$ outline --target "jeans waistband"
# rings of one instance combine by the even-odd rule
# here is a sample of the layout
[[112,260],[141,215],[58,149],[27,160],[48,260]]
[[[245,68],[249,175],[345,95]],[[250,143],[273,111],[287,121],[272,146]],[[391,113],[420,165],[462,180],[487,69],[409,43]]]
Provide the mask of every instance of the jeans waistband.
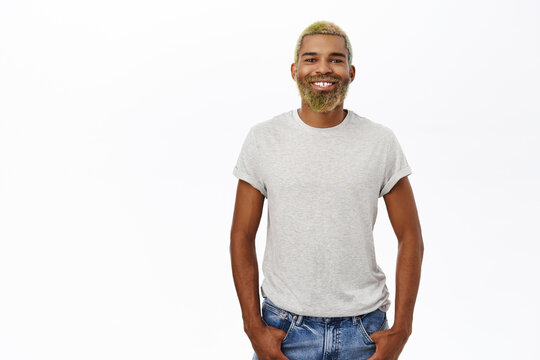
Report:
[[295,321],[297,325],[301,325],[301,324],[304,319],[308,319],[311,321],[323,323],[338,323],[344,320],[350,319],[355,326],[358,321],[367,314],[362,314],[350,316],[338,317],[320,317],[303,315],[294,313],[279,307],[272,302],[269,298],[264,298],[263,302],[263,306],[266,306],[275,312],[279,315],[282,315],[290,320]]

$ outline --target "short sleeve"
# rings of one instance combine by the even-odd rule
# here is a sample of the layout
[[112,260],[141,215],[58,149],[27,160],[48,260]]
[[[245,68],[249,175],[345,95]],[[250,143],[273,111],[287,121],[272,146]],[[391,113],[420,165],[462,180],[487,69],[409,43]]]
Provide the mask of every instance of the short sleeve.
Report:
[[266,187],[261,174],[260,157],[261,153],[259,150],[253,127],[249,131],[244,141],[235,166],[233,170],[233,175],[240,179],[250,183],[255,188],[260,191],[263,196],[267,197]]
[[390,135],[387,144],[386,149],[384,171],[384,178],[380,188],[379,197],[386,195],[400,179],[413,173],[400,144],[393,131],[390,129]]

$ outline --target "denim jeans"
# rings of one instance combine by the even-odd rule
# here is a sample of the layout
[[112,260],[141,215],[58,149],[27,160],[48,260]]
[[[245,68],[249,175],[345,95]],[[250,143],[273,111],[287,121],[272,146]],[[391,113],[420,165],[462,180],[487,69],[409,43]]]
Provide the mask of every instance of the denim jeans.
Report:
[[[304,316],[284,310],[272,303],[270,299],[264,298],[262,306],[262,319],[265,325],[274,327],[283,330],[287,333],[281,344],[281,350],[289,360],[360,360],[367,359],[375,353],[376,346],[369,334],[389,328],[386,313],[378,309],[368,313],[345,317],[320,317]],[[256,353],[254,353],[252,360],[258,360]]]

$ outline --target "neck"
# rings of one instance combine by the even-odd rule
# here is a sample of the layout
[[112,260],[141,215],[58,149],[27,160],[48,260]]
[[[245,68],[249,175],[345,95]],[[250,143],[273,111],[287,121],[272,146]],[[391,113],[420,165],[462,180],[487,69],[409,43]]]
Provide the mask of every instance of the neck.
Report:
[[343,108],[343,104],[338,105],[335,109],[327,112],[316,112],[311,109],[308,104],[302,101],[301,107],[298,113],[302,121],[304,121],[307,125],[318,128],[326,128],[335,126],[339,124],[343,121],[347,114]]

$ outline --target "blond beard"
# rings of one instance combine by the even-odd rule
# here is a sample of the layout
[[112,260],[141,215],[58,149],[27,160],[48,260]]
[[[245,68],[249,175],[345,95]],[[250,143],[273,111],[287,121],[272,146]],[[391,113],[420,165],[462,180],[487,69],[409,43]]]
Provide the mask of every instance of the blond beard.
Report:
[[331,78],[332,77],[310,76],[306,77],[305,81],[300,81],[296,75],[296,81],[300,96],[304,102],[306,102],[311,109],[316,112],[327,112],[333,110],[339,105],[343,103],[347,93],[350,80],[346,79],[343,83],[337,79],[331,80],[337,82],[335,89],[328,91],[319,91],[315,90],[311,87],[310,82]]

